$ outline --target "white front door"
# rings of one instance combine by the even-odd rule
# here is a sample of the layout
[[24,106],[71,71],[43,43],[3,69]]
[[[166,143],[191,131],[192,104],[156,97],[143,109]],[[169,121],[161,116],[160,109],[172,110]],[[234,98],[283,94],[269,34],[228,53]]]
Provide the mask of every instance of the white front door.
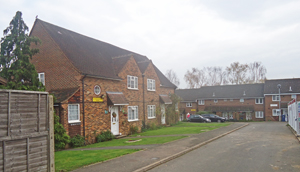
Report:
[[116,106],[112,106],[111,111],[111,132],[115,135],[119,135],[119,116],[118,107]]
[[165,120],[165,105],[163,104],[161,104],[161,124],[165,124],[166,123]]
[[246,120],[252,120],[252,116],[250,112],[247,112],[246,115]]

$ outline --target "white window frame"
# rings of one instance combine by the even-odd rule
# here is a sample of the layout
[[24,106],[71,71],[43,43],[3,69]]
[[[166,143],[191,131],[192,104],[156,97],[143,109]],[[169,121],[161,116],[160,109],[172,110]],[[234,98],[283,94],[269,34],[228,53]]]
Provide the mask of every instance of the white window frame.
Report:
[[296,99],[297,97],[297,95],[296,94],[292,94],[291,97],[291,99]]
[[256,98],[255,100],[255,104],[263,104],[263,98]]
[[148,119],[151,119],[156,118],[156,106],[154,105],[148,105],[147,107],[148,115]]
[[244,98],[242,98],[241,97],[240,102],[244,102]]
[[230,101],[233,101],[233,99],[230,99]]
[[[45,86],[45,73],[38,73],[38,78],[41,83]],[[43,77],[42,78],[42,76],[43,76]]]
[[133,76],[127,75],[127,88],[129,89],[133,89],[138,90],[138,77],[137,76]]
[[95,85],[94,89],[94,93],[97,95],[99,95],[101,93],[101,89],[99,85]]
[[198,100],[198,105],[205,105],[205,100]]
[[272,95],[272,101],[280,101],[280,96],[278,95]]
[[225,103],[227,100],[228,99],[224,99]]
[[138,121],[138,106],[128,106],[128,121]]
[[175,111],[179,111],[178,107],[178,103],[176,103],[175,106]]
[[[68,107],[68,121],[69,123],[73,123],[80,122],[80,105],[78,104],[69,104]],[[77,112],[76,111],[76,109],[73,110],[71,107],[74,107],[77,106]],[[73,113],[77,113],[78,114],[74,114],[74,115],[74,117],[71,117],[72,114],[73,116],[72,112]],[[74,118],[76,118],[77,116],[77,119],[71,119]]]
[[150,91],[155,91],[156,87],[155,89],[155,80],[151,79],[147,79],[147,90]]
[[258,118],[264,118],[264,112],[262,111],[255,111],[255,117]]
[[186,107],[192,107],[192,103],[191,102],[187,102],[186,105]]
[[280,115],[281,111],[280,109],[272,109],[272,116],[280,116],[281,114]]
[[218,99],[214,99],[214,103],[217,103],[218,101]]

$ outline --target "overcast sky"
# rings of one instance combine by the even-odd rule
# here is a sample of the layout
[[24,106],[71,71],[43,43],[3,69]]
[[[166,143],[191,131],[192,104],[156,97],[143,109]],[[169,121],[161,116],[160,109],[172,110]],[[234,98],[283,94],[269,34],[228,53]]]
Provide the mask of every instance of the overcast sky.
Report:
[[17,11],[21,11],[26,24],[31,30],[36,16],[40,19],[87,36],[91,37],[146,56],[164,73],[169,69],[174,69],[180,80],[180,88],[186,88],[186,84],[183,78],[187,70],[196,67],[200,69],[204,67],[219,66],[224,68],[233,62],[248,63],[259,61],[267,68],[267,79],[300,78],[300,0],[171,0],[93,0],[29,0],[0,0],[0,36],[3,37],[3,31],[8,25]]

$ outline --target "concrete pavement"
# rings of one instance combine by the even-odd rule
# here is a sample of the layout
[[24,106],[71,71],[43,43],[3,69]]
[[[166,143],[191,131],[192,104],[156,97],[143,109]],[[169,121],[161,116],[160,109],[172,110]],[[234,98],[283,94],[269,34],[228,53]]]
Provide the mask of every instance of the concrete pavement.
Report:
[[[200,147],[210,142],[226,135],[248,125],[247,123],[233,123],[231,125],[199,134],[193,135],[187,138],[163,144],[157,145],[150,145],[130,146],[131,149],[139,149],[143,148],[144,150],[110,160],[104,162],[98,163],[81,168],[73,171],[76,172],[97,172],[102,171],[119,172],[146,171],[159,165],[182,155]],[[120,149],[115,147],[103,148],[106,149]]]

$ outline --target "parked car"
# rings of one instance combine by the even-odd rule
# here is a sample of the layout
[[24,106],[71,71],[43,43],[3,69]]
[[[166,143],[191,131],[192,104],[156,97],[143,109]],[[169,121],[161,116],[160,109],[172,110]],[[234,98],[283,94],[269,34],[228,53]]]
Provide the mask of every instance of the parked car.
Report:
[[207,118],[202,117],[204,116],[198,115],[190,115],[190,117],[186,120],[189,122],[205,122],[203,123],[211,122],[211,120]]
[[211,122],[225,122],[226,120],[226,118],[222,117],[217,116],[219,115],[211,114],[203,114],[202,116],[211,120]]

